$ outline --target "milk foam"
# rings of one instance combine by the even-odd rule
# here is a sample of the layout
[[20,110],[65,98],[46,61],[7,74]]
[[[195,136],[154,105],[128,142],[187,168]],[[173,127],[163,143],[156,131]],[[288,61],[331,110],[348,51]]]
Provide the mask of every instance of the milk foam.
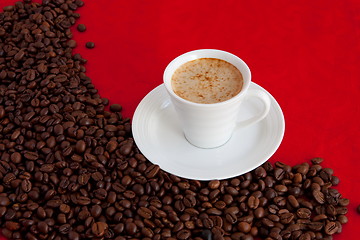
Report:
[[241,72],[234,66],[226,61],[214,58],[200,58],[186,63],[180,66],[173,74],[171,82],[172,88],[175,93],[182,98],[192,102],[208,104],[221,102],[230,99],[235,96],[241,91],[243,84],[243,78]]

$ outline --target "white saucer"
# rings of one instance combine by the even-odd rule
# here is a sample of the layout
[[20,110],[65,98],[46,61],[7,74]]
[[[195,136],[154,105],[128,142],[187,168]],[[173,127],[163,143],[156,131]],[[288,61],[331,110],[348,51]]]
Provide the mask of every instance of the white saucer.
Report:
[[[234,132],[230,140],[224,145],[220,147],[212,149],[203,149],[195,147],[186,140],[180,126],[174,109],[165,88],[163,84],[149,92],[138,106],[134,114],[132,124],[132,130],[134,139],[138,147],[148,160],[155,164],[159,165],[162,170],[184,178],[201,180],[224,179],[237,176],[252,170],[259,166],[271,157],[279,146],[283,138],[285,127],[284,117],[281,108],[274,98],[268,93],[271,99],[271,108],[267,117],[260,122]],[[254,99],[250,99],[242,103],[240,115],[243,120],[247,119],[261,110],[262,104],[259,100]],[[255,83],[251,83],[250,88],[265,90]]]

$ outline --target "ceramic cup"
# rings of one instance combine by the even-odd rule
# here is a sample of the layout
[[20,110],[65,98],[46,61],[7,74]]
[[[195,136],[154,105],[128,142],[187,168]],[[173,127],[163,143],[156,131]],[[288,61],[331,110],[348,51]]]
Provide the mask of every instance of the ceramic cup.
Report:
[[[251,72],[245,62],[238,57],[230,53],[224,51],[212,49],[202,49],[185,53],[172,60],[166,68],[163,76],[164,84],[170,96],[171,101],[176,111],[182,127],[185,136],[188,142],[199,148],[215,148],[224,144],[230,139],[233,132],[239,129],[250,125],[260,121],[267,116],[270,109],[270,99],[264,91],[249,89],[251,81]],[[231,99],[221,102],[210,104],[195,103],[184,99],[175,94],[171,85],[171,79],[173,74],[182,64],[200,58],[217,58],[228,62],[235,66],[242,73],[243,79],[243,86],[240,92]],[[249,97],[260,99],[263,103],[263,108],[260,114],[254,116],[244,121],[238,122],[239,112],[241,108],[241,103]]]

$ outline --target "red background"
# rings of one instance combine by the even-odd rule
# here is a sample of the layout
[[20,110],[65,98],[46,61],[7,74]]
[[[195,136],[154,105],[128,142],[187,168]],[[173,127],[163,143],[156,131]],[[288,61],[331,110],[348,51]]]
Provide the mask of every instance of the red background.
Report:
[[[228,51],[237,55],[249,64],[253,76],[252,80],[268,90],[278,101],[284,112],[286,124],[285,137],[279,149],[270,160],[273,162],[279,160],[291,165],[307,161],[313,157],[318,156],[325,158],[324,166],[332,168],[341,181],[337,188],[343,196],[350,199],[348,218],[350,222],[343,226],[343,232],[333,239],[358,239],[360,216],[355,209],[360,203],[359,123],[360,113],[360,103],[358,94],[360,93],[360,1],[305,0],[301,1],[275,0],[262,1],[218,0],[127,1],[119,0],[96,1],[84,0],[85,6],[78,11],[82,15],[77,23],[84,23],[88,28],[86,32],[80,33],[74,30],[74,37],[78,42],[78,46],[75,50],[88,59],[87,72],[103,97],[109,98],[111,103],[120,103],[123,107],[123,115],[131,118],[138,103],[151,90],[162,83],[162,73],[167,64],[174,58],[187,51],[204,48],[213,48]],[[97,46],[89,51],[84,46],[87,41],[94,41]],[[15,3],[15,0],[1,0],[0,7]]]

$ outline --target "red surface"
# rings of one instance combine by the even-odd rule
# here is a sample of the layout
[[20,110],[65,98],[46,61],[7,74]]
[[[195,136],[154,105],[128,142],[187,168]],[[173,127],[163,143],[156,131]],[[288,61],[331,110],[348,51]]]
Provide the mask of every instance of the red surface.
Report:
[[[123,105],[125,116],[131,117],[138,103],[151,90],[162,82],[162,73],[167,64],[175,57],[187,51],[204,48],[213,48],[228,51],[237,55],[247,62],[252,72],[254,81],[269,91],[278,101],[284,112],[286,124],[285,137],[279,149],[271,159],[272,162],[279,160],[291,165],[306,161],[317,155],[325,159],[324,166],[332,168],[341,181],[337,189],[351,201],[348,214],[349,222],[343,226],[343,232],[333,239],[358,239],[360,216],[354,209],[360,204],[360,165],[359,161],[360,133],[360,103],[358,94],[360,93],[360,1],[314,0],[294,1],[283,0],[255,1],[208,1],[179,0],[169,1],[125,1],[119,0],[97,1],[85,0],[85,6],[78,11],[82,16],[78,22],[86,24],[88,29],[85,33],[73,32],[79,46],[76,50],[88,60],[87,71],[103,97],[109,98],[111,103],[119,103]],[[86,41],[95,41],[96,48],[89,50],[84,47]],[[16,0],[0,0],[0,7],[14,3]]]

